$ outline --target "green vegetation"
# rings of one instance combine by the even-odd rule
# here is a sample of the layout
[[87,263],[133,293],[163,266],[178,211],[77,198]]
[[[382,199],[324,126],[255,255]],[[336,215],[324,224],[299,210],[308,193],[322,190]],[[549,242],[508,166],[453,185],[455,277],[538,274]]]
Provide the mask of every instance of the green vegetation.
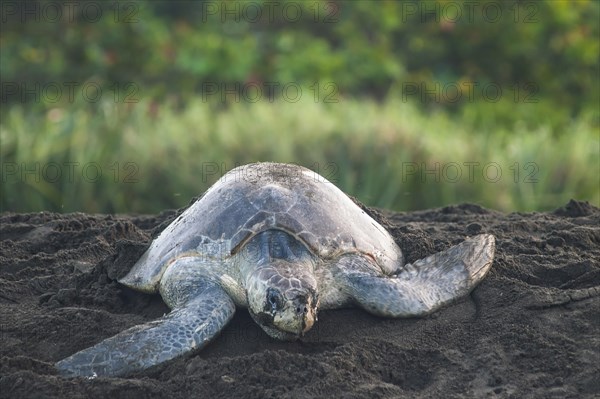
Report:
[[348,100],[335,104],[315,103],[312,99],[291,103],[282,102],[236,103],[227,108],[197,100],[191,102],[181,111],[168,106],[156,108],[147,100],[130,106],[105,102],[92,111],[85,107],[65,109],[55,108],[42,115],[14,106],[3,121],[0,132],[4,157],[5,182],[1,200],[6,210],[52,209],[62,211],[86,210],[92,212],[157,212],[163,209],[183,206],[236,164],[267,160],[299,163],[312,168],[367,204],[399,210],[420,209],[465,201],[478,202],[486,206],[507,211],[551,209],[573,197],[590,200],[598,206],[600,199],[597,180],[600,154],[597,134],[591,122],[581,118],[568,127],[568,134],[557,135],[548,125],[532,130],[519,123],[509,129],[477,130],[462,118],[453,119],[443,112],[425,114],[412,105],[393,98],[380,104],[365,100]]
[[[368,205],[401,210],[419,209],[467,201],[506,211],[552,209],[575,197],[600,205],[600,122],[599,115],[600,1],[497,2],[430,1],[424,2],[381,1],[376,8],[371,1],[287,1],[107,2],[81,1],[72,13],[52,14],[62,2],[29,1],[29,14],[21,14],[23,3],[9,2],[2,8],[0,72],[1,76],[0,144],[1,169],[0,211],[155,212],[184,205],[235,165],[260,160],[294,162],[313,168]],[[299,86],[303,95],[294,98]]]

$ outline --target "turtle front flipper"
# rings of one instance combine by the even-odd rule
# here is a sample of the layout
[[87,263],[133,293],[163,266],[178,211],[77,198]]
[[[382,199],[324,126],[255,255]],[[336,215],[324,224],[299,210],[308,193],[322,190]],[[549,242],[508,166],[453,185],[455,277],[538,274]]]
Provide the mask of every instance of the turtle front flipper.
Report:
[[56,366],[62,375],[91,377],[100,376],[118,376],[148,368],[174,358],[190,351],[202,348],[219,333],[232,317],[235,311],[234,303],[224,290],[216,285],[211,285],[182,306],[177,308],[161,319],[130,328],[89,348],[76,353],[58,362]]
[[493,260],[495,248],[495,239],[493,235],[483,234],[468,239],[461,243],[446,250],[406,265],[394,276],[373,275],[366,266],[359,263],[368,261],[360,258],[348,259],[346,279],[348,293],[364,309],[374,314],[387,317],[405,317],[426,315],[451,302],[469,293],[484,277],[490,268]]

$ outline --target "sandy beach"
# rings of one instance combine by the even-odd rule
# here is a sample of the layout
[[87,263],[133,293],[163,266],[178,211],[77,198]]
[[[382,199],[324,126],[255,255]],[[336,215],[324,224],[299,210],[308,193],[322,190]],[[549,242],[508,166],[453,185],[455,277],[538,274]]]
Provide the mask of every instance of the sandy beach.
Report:
[[125,378],[67,379],[57,375],[53,363],[132,326],[158,318],[169,310],[158,295],[139,294],[115,282],[126,273],[151,241],[181,210],[147,216],[38,213],[22,214],[5,213],[0,218],[0,398],[193,398],[450,398],[473,397],[514,398],[590,398],[600,394],[600,210],[584,202],[572,201],[552,212],[503,214],[469,203],[424,211],[397,213],[366,208],[370,214],[388,228],[410,262],[445,249],[474,234],[491,233],[497,237],[497,254],[490,273],[471,295],[425,318],[382,319],[355,308],[321,312],[317,325],[300,341],[291,343],[271,340],[251,319],[246,310],[239,310],[224,331],[207,349]]

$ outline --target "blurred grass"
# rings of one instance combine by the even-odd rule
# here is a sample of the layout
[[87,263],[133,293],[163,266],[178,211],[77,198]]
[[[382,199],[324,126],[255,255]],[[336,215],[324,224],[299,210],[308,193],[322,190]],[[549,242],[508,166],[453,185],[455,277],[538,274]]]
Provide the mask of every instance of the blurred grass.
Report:
[[96,104],[70,104],[68,108],[48,108],[45,112],[17,105],[4,110],[0,127],[2,174],[0,210],[22,212],[49,210],[62,212],[153,213],[186,205],[191,198],[200,194],[228,170],[240,164],[258,161],[296,162],[319,172],[349,194],[372,206],[397,210],[423,209],[461,202],[474,202],[503,211],[551,210],[574,198],[600,205],[600,146],[597,114],[581,115],[562,131],[554,131],[539,111],[540,104],[519,104],[511,124],[476,121],[471,115],[493,114],[502,104],[475,104],[477,111],[466,108],[462,115],[451,116],[444,112],[426,112],[393,96],[384,101],[342,99],[337,103],[317,103],[306,97],[295,103],[280,101],[271,102],[218,104],[194,99],[182,108],[165,102],[161,105],[145,100],[135,104],[118,104],[108,101]]

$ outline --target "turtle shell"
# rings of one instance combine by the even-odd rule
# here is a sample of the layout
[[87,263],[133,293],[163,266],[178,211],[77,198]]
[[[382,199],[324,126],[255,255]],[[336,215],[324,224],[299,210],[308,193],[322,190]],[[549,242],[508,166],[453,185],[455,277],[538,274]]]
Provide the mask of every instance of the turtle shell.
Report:
[[367,214],[336,186],[315,172],[295,164],[255,163],[233,169],[221,178],[162,232],[124,278],[119,282],[142,291],[154,292],[169,262],[188,253],[192,256],[233,257],[245,243],[257,234],[269,229],[280,229],[297,238],[316,256],[325,259],[332,259],[348,253],[360,253],[371,258],[386,272],[394,270],[403,263],[402,253],[388,232]]

